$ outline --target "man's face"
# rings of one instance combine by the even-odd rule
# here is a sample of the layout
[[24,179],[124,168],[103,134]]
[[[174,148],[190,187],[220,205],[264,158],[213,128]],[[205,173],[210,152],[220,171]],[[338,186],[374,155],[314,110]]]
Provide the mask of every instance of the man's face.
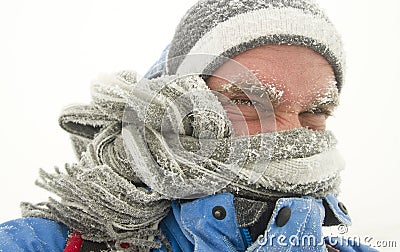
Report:
[[[326,126],[326,121],[338,103],[338,91],[333,70],[325,58],[310,49],[300,46],[278,45],[268,45],[249,50],[233,58],[234,61],[238,62],[251,71],[261,83],[266,95],[254,99],[245,95],[241,89],[229,84],[228,81],[215,76],[225,76],[229,71],[229,64],[224,64],[207,80],[207,84],[211,90],[221,93],[225,98],[222,104],[227,113],[228,117],[231,121],[236,135],[255,134],[273,131],[269,128],[261,127],[262,123],[256,110],[259,99],[270,99],[274,110],[277,131],[288,130],[303,127],[315,130],[324,130]],[[243,122],[247,125],[248,129],[244,129]],[[226,103],[226,97],[231,101]]]

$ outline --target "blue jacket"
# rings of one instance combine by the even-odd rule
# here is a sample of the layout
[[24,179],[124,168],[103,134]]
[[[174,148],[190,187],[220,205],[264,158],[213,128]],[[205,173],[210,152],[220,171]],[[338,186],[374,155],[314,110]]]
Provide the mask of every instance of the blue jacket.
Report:
[[[259,237],[257,241],[252,241],[248,229],[239,227],[237,223],[233,194],[224,193],[198,199],[190,202],[183,203],[173,202],[172,209],[164,220],[160,224],[160,229],[169,240],[174,252],[183,251],[228,251],[272,251],[327,251],[326,244],[345,252],[372,251],[376,250],[353,241],[332,237],[323,237],[322,227],[325,217],[326,208],[328,208],[338,221],[344,225],[350,224],[350,219],[345,210],[334,196],[328,196],[324,199],[326,203],[324,207],[323,199],[315,199],[310,197],[296,198],[282,198],[277,201],[275,208],[263,235]],[[0,251],[8,252],[27,251],[63,251],[68,239],[69,228],[64,225],[50,220],[35,218],[24,218],[4,223],[0,227]],[[164,247],[152,251],[157,252],[166,252]]]

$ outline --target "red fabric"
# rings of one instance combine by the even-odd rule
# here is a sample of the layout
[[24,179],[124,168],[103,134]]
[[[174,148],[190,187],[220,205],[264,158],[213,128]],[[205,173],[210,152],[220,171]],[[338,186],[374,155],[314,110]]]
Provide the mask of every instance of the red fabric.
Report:
[[76,231],[74,231],[70,236],[67,242],[66,246],[64,250],[64,252],[80,252],[81,246],[82,248],[83,240],[80,233]]
[[326,246],[328,250],[328,252],[339,252],[341,251],[335,248],[330,245],[327,244]]
[[121,243],[120,246],[121,248],[126,249],[130,247],[130,244],[128,243]]

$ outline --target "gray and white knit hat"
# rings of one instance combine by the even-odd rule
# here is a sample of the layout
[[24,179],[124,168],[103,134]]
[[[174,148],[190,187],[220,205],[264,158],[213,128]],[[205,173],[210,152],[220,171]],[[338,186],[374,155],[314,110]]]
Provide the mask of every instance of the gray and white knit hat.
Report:
[[[231,58],[247,50],[260,46],[270,44],[284,44],[305,46],[312,49],[325,57],[332,66],[337,80],[337,85],[340,91],[343,81],[343,74],[345,62],[341,39],[337,31],[324,13],[313,0],[201,0],[189,9],[180,22],[170,45],[163,55],[166,65],[162,67],[163,74],[176,74],[181,66],[187,64],[193,64],[193,62],[186,62],[187,55],[202,54],[208,54]],[[203,65],[199,68],[207,68],[216,63],[206,61],[198,63]],[[178,57],[171,65],[171,59]],[[153,69],[153,74],[158,70]],[[214,65],[214,70],[218,67]]]

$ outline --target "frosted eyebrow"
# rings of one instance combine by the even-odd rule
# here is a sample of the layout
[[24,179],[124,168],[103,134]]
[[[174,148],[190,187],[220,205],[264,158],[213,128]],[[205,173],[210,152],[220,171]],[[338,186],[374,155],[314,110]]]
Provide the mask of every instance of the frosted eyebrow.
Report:
[[324,94],[320,94],[319,96],[315,97],[311,104],[310,109],[317,108],[325,108],[333,110],[335,108],[339,105],[339,94],[337,89],[335,88],[336,89],[332,89],[328,92]]
[[239,84],[232,83],[228,83],[223,85],[213,90],[215,91],[223,93],[234,94],[242,95],[259,94],[265,93],[267,91],[265,86],[261,86],[259,85],[246,83],[246,84],[239,83]]
[[213,90],[215,91],[223,93],[244,93],[242,89],[236,85],[231,83],[226,83],[228,84],[224,84]]

